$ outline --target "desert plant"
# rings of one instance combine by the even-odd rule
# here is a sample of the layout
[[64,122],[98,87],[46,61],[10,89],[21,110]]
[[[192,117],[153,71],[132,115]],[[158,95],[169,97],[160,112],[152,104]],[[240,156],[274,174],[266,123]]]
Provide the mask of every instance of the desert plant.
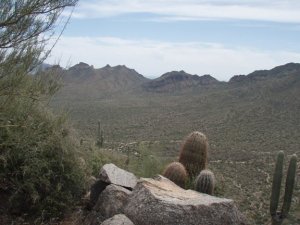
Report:
[[190,178],[193,178],[197,176],[200,172],[201,171],[206,168],[207,163],[208,145],[208,141],[206,137],[203,133],[195,131],[188,135],[183,144],[181,149],[179,158],[179,162],[183,164],[187,171]]
[[201,193],[203,193],[211,195],[213,194],[215,186],[215,177],[213,172],[209,170],[205,169],[207,170],[202,170],[198,176],[197,177],[195,181],[195,190]]
[[185,168],[181,163],[177,162],[173,162],[169,164],[168,164],[164,171],[163,171],[162,175],[169,179],[179,186],[183,188],[185,187],[186,182],[188,178],[188,176],[187,172]]
[[103,145],[104,139],[103,134],[103,130],[101,129],[101,125],[100,121],[98,121],[97,136],[97,140],[96,144],[98,147],[102,147]]
[[1,203],[7,214],[27,215],[31,217],[39,217],[43,219],[62,215],[64,211],[74,205],[83,192],[85,175],[78,159],[79,149],[77,145],[77,138],[70,135],[69,128],[66,124],[63,117],[57,117],[48,111],[46,105],[58,87],[56,80],[49,76],[50,71],[41,73],[38,68],[49,54],[53,46],[49,46],[48,40],[55,34],[55,27],[59,27],[66,17],[60,18],[65,8],[73,8],[78,0],[65,0],[61,1],[53,0],[21,0],[19,1],[0,1],[0,156],[1,160],[0,173],[0,193],[5,193],[7,201]]
[[277,156],[274,175],[273,176],[273,180],[271,197],[270,202],[270,212],[272,221],[272,225],[278,225],[282,224],[284,219],[287,218],[290,208],[292,200],[292,196],[294,187],[297,164],[297,159],[296,155],[293,155],[290,160],[287,175],[285,187],[285,191],[283,203],[281,211],[277,211],[279,202],[281,185],[282,178],[283,172],[283,167],[284,155],[283,151],[280,151]]

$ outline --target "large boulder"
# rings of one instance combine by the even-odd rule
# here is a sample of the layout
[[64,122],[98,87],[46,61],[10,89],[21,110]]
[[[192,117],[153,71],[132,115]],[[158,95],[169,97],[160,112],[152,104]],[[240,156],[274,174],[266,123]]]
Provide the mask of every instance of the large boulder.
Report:
[[93,209],[95,211],[99,212],[105,219],[113,216],[117,214],[123,213],[123,210],[124,206],[127,202],[128,196],[132,193],[128,189],[112,184],[108,186],[107,186],[104,191],[100,194],[97,202]]
[[160,176],[156,179],[149,179],[143,178],[140,180],[129,198],[124,210],[125,214],[137,225],[243,225],[247,224],[245,218],[239,211],[232,200],[228,199],[214,197],[209,195],[203,194],[190,190],[184,190],[166,178]]
[[111,218],[106,220],[102,223],[100,224],[103,225],[134,225],[131,220],[127,218],[124,214],[118,214]]
[[89,209],[93,207],[96,203],[98,199],[99,196],[106,187],[110,184],[114,184],[129,189],[127,190],[132,190],[135,186],[137,183],[137,179],[135,175],[118,167],[111,163],[112,164],[105,164],[101,169],[98,177],[96,181],[92,181],[95,182],[91,185],[90,196],[90,201],[88,205]]
[[137,179],[135,175],[134,174],[119,168],[113,164],[105,164],[100,171],[98,178],[102,181],[106,183],[113,184],[124,187],[131,190],[135,187],[137,183]]

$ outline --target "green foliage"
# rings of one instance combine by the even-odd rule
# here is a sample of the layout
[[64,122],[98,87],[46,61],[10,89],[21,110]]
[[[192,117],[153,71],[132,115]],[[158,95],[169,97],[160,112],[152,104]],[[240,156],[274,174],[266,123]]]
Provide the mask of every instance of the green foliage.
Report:
[[0,153],[3,163],[0,169],[0,180],[4,182],[9,196],[9,202],[6,203],[10,213],[19,215],[26,213],[34,217],[42,215],[46,218],[50,216],[59,216],[79,199],[83,192],[85,177],[83,168],[80,164],[76,150],[78,147],[74,139],[70,134],[66,135],[66,130],[70,129],[65,124],[63,117],[55,117],[48,112],[39,104],[21,100],[16,102],[11,103],[1,115],[0,140]]
[[26,214],[34,218],[38,217],[43,220],[53,216],[61,216],[64,211],[74,205],[83,192],[85,178],[84,169],[80,163],[78,156],[79,150],[76,139],[71,135],[70,128],[66,125],[64,117],[55,117],[47,109],[46,104],[50,96],[56,92],[59,86],[58,80],[48,72],[40,73],[37,68],[49,54],[51,50],[45,50],[48,38],[52,36],[59,17],[66,7],[73,7],[78,0],[65,0],[61,1],[51,0],[41,0],[23,1],[0,1],[0,159],[1,163],[0,170],[0,195],[4,195],[7,201],[1,202],[5,211],[0,213],[21,215]]
[[87,174],[93,175],[93,176],[97,177],[102,166],[108,163],[113,163],[119,167],[124,168],[124,159],[120,154],[113,152],[106,151],[105,149],[99,149],[94,147],[90,147],[89,151],[85,152],[84,157],[87,163]]
[[179,186],[183,188],[185,188],[186,183],[188,178],[188,176],[187,172],[185,168],[181,163],[177,162],[173,162],[169,164],[168,164],[164,171],[163,171],[162,175],[169,179]]
[[183,144],[181,149],[179,158],[179,162],[183,164],[186,169],[188,173],[190,178],[194,178],[201,171],[206,168],[207,162],[208,147],[208,143],[207,139],[205,135],[199,132],[195,131],[188,135]]
[[[0,106],[4,107],[6,103],[17,97],[25,97],[37,99],[39,96],[39,90],[35,89],[24,89],[23,84],[27,79],[27,75],[35,70],[49,54],[51,50],[45,50],[45,47],[49,38],[55,33],[53,28],[54,28],[59,17],[66,7],[72,7],[76,5],[77,0],[62,0],[64,1],[48,0],[14,1],[1,1],[0,4],[0,96],[3,101]],[[66,22],[68,21],[60,20],[62,22]]]
[[270,205],[270,212],[272,220],[272,225],[278,225],[282,224],[284,219],[287,218],[291,205],[292,201],[292,197],[294,188],[296,172],[297,164],[297,159],[296,155],[293,155],[290,160],[287,175],[285,187],[285,191],[283,203],[281,211],[279,213],[277,210],[279,202],[280,193],[282,176],[283,164],[284,152],[280,151],[277,156],[277,158],[274,175],[273,179],[272,190]]
[[132,160],[131,161],[133,165],[133,171],[136,171],[136,174],[141,177],[153,177],[158,174],[159,174],[162,168],[162,164],[156,156],[151,154],[141,154],[140,156],[135,158]]
[[203,193],[211,195],[213,194],[215,186],[215,177],[212,171],[208,170],[202,170],[198,176],[195,181],[195,190],[201,193]]

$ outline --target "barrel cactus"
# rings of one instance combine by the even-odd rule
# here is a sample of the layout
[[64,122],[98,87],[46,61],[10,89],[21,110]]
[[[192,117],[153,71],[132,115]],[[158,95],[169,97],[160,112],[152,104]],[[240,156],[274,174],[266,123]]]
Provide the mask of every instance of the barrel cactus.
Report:
[[179,162],[183,164],[187,171],[190,178],[193,178],[197,176],[202,170],[206,168],[207,163],[208,147],[208,141],[206,137],[203,133],[195,131],[188,135],[184,142],[180,151],[179,160]]
[[215,186],[215,177],[213,172],[209,170],[205,169],[207,170],[202,170],[198,176],[197,177],[195,181],[195,190],[199,192],[211,195],[213,194]]
[[164,171],[162,175],[164,176],[175,183],[176,184],[181,187],[184,188],[188,177],[187,172],[185,168],[181,163],[177,162],[173,162],[169,164],[168,164]]
[[281,150],[277,156],[274,175],[273,176],[273,180],[271,197],[270,202],[270,212],[272,221],[272,225],[278,225],[282,224],[284,219],[287,218],[290,209],[295,181],[296,172],[297,164],[297,157],[298,156],[294,155],[291,157],[287,173],[283,203],[281,211],[277,211],[279,202],[280,195],[281,183],[283,172],[283,164],[284,154]]

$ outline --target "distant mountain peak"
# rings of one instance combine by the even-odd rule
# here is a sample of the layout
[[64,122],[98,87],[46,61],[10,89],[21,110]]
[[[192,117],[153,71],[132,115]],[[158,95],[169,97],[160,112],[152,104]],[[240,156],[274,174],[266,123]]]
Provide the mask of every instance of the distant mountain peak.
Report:
[[135,69],[131,69],[127,67],[124,65],[120,65],[112,66],[108,64],[107,65],[99,69],[99,70],[103,69],[114,70],[119,70],[124,69],[132,71]]
[[161,77],[157,78],[158,79],[176,79],[174,80],[179,79],[186,79],[192,76],[192,75],[185,72],[186,71],[180,70],[182,71],[174,71],[168,72],[162,75]]
[[192,87],[196,87],[200,85],[207,85],[211,84],[218,83],[218,80],[217,80],[210,75],[207,74],[202,76],[194,75],[187,73],[183,70],[179,70],[181,71],[173,71],[166,73],[159,77],[144,84],[144,88],[147,90],[153,91],[166,92],[182,90],[188,88]]
[[82,62],[78,62],[80,63],[73,65],[75,66],[70,67],[69,70],[79,70],[88,69],[92,69],[94,68],[91,64],[91,67],[89,64]]

